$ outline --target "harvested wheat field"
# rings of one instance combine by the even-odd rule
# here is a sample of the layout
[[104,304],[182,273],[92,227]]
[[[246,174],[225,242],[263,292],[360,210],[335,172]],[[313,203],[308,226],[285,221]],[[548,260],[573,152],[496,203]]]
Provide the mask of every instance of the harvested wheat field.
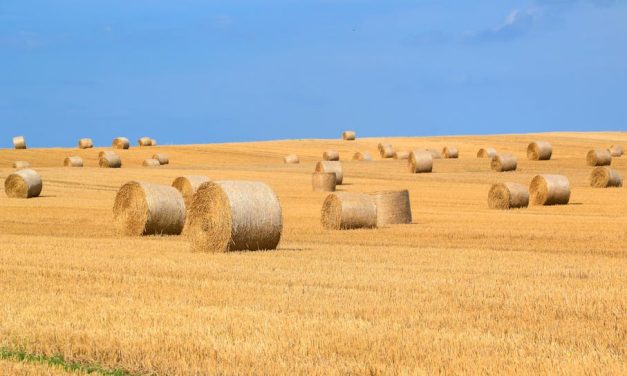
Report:
[[[203,145],[139,147],[121,150],[122,168],[99,169],[98,153],[106,148],[0,149],[0,176],[3,180],[14,171],[12,162],[26,159],[43,180],[43,190],[37,198],[11,199],[0,192],[0,374],[64,374],[69,368],[52,367],[48,361],[25,363],[12,354],[20,351],[38,359],[61,356],[65,362],[126,374],[299,374],[303,375],[479,373],[518,374],[626,374],[627,364],[627,188],[596,189],[590,186],[591,167],[586,164],[587,151],[627,144],[626,132],[606,133],[556,133],[472,137],[362,138],[349,142],[338,139]],[[278,250],[247,252],[193,252],[187,236],[116,236],[112,209],[118,188],[132,180],[169,186],[176,177],[188,175],[208,176],[213,180],[263,181],[276,193],[282,209],[283,227]],[[328,193],[312,191],[312,172],[325,150],[338,150],[345,178],[337,192],[409,191],[413,223],[355,230],[325,230],[321,223],[321,210]],[[492,184],[510,182],[528,186],[534,175],[566,175],[572,188],[569,204],[505,210],[490,210],[486,199]],[[382,159],[376,149],[379,142],[391,142],[397,151],[456,145],[460,159],[434,159],[432,174],[409,174],[406,160]],[[504,175],[491,172],[490,160],[476,158],[476,151],[486,145],[518,157],[518,169]],[[526,159],[528,143],[544,139],[552,145],[552,159],[538,162]],[[156,169],[142,168],[142,161],[158,151],[176,162]],[[67,154],[82,157],[85,168],[71,170],[62,166]],[[627,157],[615,157],[610,167],[627,177]],[[350,160],[357,150],[376,156],[371,163]],[[300,164],[283,164],[283,156],[298,152]]]

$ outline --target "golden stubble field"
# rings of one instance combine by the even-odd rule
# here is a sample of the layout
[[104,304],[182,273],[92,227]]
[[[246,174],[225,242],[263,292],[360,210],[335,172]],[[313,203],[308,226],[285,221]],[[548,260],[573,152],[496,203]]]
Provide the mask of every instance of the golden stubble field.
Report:
[[[97,169],[98,148],[90,150],[64,149],[0,150],[0,178],[7,178],[14,160],[27,160],[45,179],[42,197],[27,200],[0,198],[0,346],[36,354],[63,355],[67,360],[122,369],[134,374],[372,374],[499,373],[626,374],[627,364],[627,188],[591,189],[585,156],[588,149],[619,143],[627,147],[627,132],[617,133],[554,133],[538,135],[365,139],[355,141],[307,140],[213,145],[165,146],[121,151],[123,169]],[[285,227],[278,251],[219,254],[192,253],[184,236],[116,238],[111,227],[113,202],[117,189],[130,179],[170,184],[177,175],[204,174],[213,179],[263,180],[280,196]],[[415,223],[371,230],[327,231],[320,226],[320,209],[326,194],[311,191],[311,171],[325,149],[338,149],[344,162],[345,183],[339,190],[364,192],[408,188]],[[567,174],[572,186],[570,205],[499,211],[487,208],[487,193],[492,183],[510,181],[527,184],[538,173]],[[375,146],[382,141],[390,141],[397,150],[454,145],[460,149],[460,160],[435,160],[433,174],[408,174],[405,161],[379,160]],[[518,155],[518,172],[492,173],[488,160],[474,157],[478,148],[488,146]],[[526,160],[526,144],[544,138],[553,144],[553,160],[536,162]],[[0,373],[59,374],[60,370],[2,360]],[[141,168],[141,161],[157,151],[169,154],[171,165],[153,169]],[[86,168],[62,168],[63,157],[80,154],[85,160]],[[367,149],[375,158],[375,162],[352,162],[351,155]],[[611,165],[627,179],[627,157],[615,158]],[[301,165],[283,165],[283,154],[299,153]]]

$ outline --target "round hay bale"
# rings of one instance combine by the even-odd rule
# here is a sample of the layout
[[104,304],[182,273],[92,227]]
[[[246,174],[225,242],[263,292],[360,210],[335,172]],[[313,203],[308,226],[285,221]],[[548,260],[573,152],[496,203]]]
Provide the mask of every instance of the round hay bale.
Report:
[[610,153],[612,157],[620,157],[624,154],[624,150],[622,146],[618,145],[612,145],[608,150]]
[[615,170],[608,167],[595,167],[591,174],[590,178],[590,182],[591,186],[596,188],[619,187],[623,187],[623,180],[620,174]]
[[343,181],[343,171],[342,167],[341,162],[337,161],[321,161],[316,164],[315,172],[325,172],[329,173],[330,172],[335,173],[336,177],[336,185],[341,185]]
[[312,186],[314,192],[334,192],[336,189],[336,177],[335,173],[331,172],[327,173],[323,172],[314,172],[312,175]]
[[117,155],[116,152],[107,150],[104,150],[99,152],[98,157],[99,159],[106,155]]
[[570,196],[570,182],[566,176],[558,175],[537,175],[532,180],[529,187],[530,199],[530,203],[533,205],[563,205],[568,204]]
[[400,191],[392,191],[376,192],[372,194],[375,202],[377,213],[377,227],[393,224],[408,224],[412,223],[412,217],[411,208],[408,190],[402,190]]
[[156,139],[151,139],[150,142],[151,142],[151,146],[157,146],[157,142]]
[[394,159],[401,160],[405,160],[409,159],[409,156],[410,152],[406,151],[398,151],[394,153]]
[[517,166],[517,159],[515,155],[509,154],[500,154],[495,156],[491,160],[491,167],[493,171],[500,172],[512,171],[516,170]]
[[299,158],[298,156],[294,154],[292,154],[284,156],[283,161],[284,159],[284,164],[299,164],[300,162]]
[[550,160],[552,155],[552,147],[550,143],[546,141],[537,141],[529,144],[527,148],[527,156],[529,160]]
[[356,152],[353,156],[353,160],[364,161],[372,161],[373,159],[370,153],[368,152]]
[[39,196],[42,190],[43,184],[40,175],[35,171],[31,169],[21,169],[9,175],[5,181],[5,192],[8,197],[13,198],[30,198]]
[[607,150],[599,149],[595,149],[589,151],[586,156],[587,164],[591,166],[607,166],[611,165],[612,158],[611,153]]
[[395,152],[392,146],[390,145],[386,145],[380,150],[380,154],[382,158],[386,159],[393,158],[395,154]]
[[142,164],[145,167],[156,167],[161,166],[161,163],[156,159],[145,159]]
[[493,184],[488,195],[488,206],[492,209],[506,209],[527,207],[529,203],[529,191],[527,186],[516,183],[499,183],[497,184]]
[[30,168],[30,163],[26,161],[15,161],[13,164],[13,168],[17,169],[21,169]]
[[83,159],[79,156],[69,156],[71,157],[66,157],[64,160],[64,166],[67,167],[83,167]]
[[495,149],[493,148],[481,148],[477,153],[477,158],[491,158],[497,155],[497,153]]
[[342,136],[343,140],[347,140],[352,141],[356,139],[356,135],[355,131],[344,131],[342,134]]
[[382,150],[386,147],[390,147],[393,146],[389,143],[379,143],[378,145],[378,149],[381,154]]
[[448,146],[443,148],[442,154],[444,158],[455,159],[459,157],[459,153],[457,148],[453,147],[448,147]]
[[375,228],[377,225],[377,208],[373,197],[367,194],[361,193],[338,192],[328,195],[323,204],[321,221],[324,228],[334,230],[340,230],[364,228]]
[[328,161],[338,161],[340,160],[340,156],[338,151],[334,150],[328,150],[323,153],[323,160]]
[[210,252],[224,252],[242,250],[249,250],[276,249],[280,241],[282,232],[282,210],[279,200],[271,188],[266,183],[250,181],[217,181],[202,184],[195,194],[190,212],[189,224],[190,228],[186,230],[191,239],[192,247],[195,251]]
[[152,141],[153,141],[151,138],[147,137],[143,137],[139,139],[138,140],[138,146],[142,147],[153,146]]
[[189,175],[177,177],[173,182],[172,186],[181,192],[185,202],[187,208],[190,209],[192,204],[193,196],[201,185],[211,180],[206,176]]
[[130,145],[130,142],[128,138],[122,137],[116,137],[113,141],[111,146],[115,149],[129,149]]
[[25,138],[22,136],[15,136],[17,137],[13,137],[12,141],[15,149],[27,149]]
[[160,164],[160,165],[164,165],[169,164],[169,159],[167,155],[161,153],[157,153],[152,156],[152,159],[156,159]]
[[411,152],[409,157],[408,164],[409,169],[411,173],[428,173],[432,172],[433,164],[433,158],[430,152],[423,150],[417,150]]
[[78,148],[81,149],[93,148],[93,143],[92,139],[88,138],[83,138],[78,140]]
[[180,192],[171,186],[135,181],[131,181],[121,187],[116,196],[113,209],[113,216],[114,228],[119,235],[135,236],[144,235],[179,235],[184,227],[186,215],[186,207],[183,197]]
[[103,152],[106,153],[102,155],[99,159],[99,166],[102,168],[121,168],[122,164],[121,159],[118,155],[113,152]]

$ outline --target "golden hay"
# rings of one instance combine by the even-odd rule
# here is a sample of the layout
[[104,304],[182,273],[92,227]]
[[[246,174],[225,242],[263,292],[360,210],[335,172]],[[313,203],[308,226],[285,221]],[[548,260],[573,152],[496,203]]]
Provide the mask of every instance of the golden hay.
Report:
[[113,152],[103,152],[104,154],[100,157],[99,158],[99,166],[102,168],[121,168],[122,164],[121,159],[118,155]]
[[92,139],[88,138],[83,138],[78,140],[78,148],[82,149],[93,148],[93,143]]
[[344,131],[342,134],[343,141],[344,140],[351,140],[351,141],[356,139],[356,133],[353,131]]
[[129,149],[130,145],[130,142],[128,138],[122,137],[116,137],[113,141],[111,146],[115,149]]
[[157,142],[156,139],[152,139],[152,137],[150,140],[151,146],[157,146]]
[[180,192],[171,186],[136,181],[132,181],[123,185],[116,195],[113,210],[113,223],[117,234],[130,236],[149,235],[176,235],[180,234],[185,223],[186,211],[184,199]]
[[328,161],[338,161],[340,160],[340,156],[338,151],[334,150],[328,150],[323,153],[323,160]]
[[493,184],[488,195],[488,206],[493,209],[506,209],[527,207],[529,203],[529,190],[527,186],[516,183],[499,183],[497,184]]
[[28,168],[30,167],[30,163],[26,161],[15,161],[13,164],[13,168],[20,169]]
[[205,176],[189,175],[177,177],[173,182],[172,186],[182,193],[185,203],[186,207],[190,210],[192,204],[193,196],[201,185],[206,182],[210,181],[209,177]]
[[13,137],[12,141],[15,149],[27,149],[25,138],[22,136],[15,136],[17,137]]
[[620,157],[624,154],[624,150],[622,146],[620,145],[612,145],[608,150],[612,156],[613,157]]
[[148,137],[143,137],[139,139],[138,140],[138,146],[142,147],[145,146],[153,146],[152,139]]
[[312,175],[312,187],[314,192],[334,192],[336,189],[336,177],[335,173],[331,172],[327,173],[321,172],[314,172]]
[[353,160],[364,161],[372,161],[373,159],[370,153],[368,152],[356,152],[353,156]]
[[590,182],[591,186],[596,188],[619,187],[623,187],[623,180],[619,172],[609,167],[602,166],[594,168],[591,174],[590,178]]
[[590,150],[587,154],[586,159],[588,165],[593,166],[607,166],[611,165],[612,156],[609,150],[599,149]]
[[343,181],[343,171],[342,167],[341,162],[337,161],[321,161],[316,164],[315,172],[331,172],[335,173],[336,177],[336,184],[341,185]]
[[283,161],[284,159],[284,164],[299,164],[300,162],[299,158],[298,156],[294,154],[292,154],[284,156]]
[[66,157],[64,160],[64,166],[67,167],[83,167],[83,159],[79,156],[69,156],[71,157]]
[[30,198],[39,196],[42,190],[43,183],[39,174],[35,171],[31,169],[22,169],[10,174],[5,181],[5,192],[8,197],[13,198]]
[[443,148],[442,155],[444,158],[455,159],[459,157],[459,153],[457,148],[453,147],[448,147],[448,146]]
[[377,227],[393,224],[408,224],[412,223],[412,215],[409,194],[409,190],[402,190],[400,191],[392,191],[376,192],[371,194],[375,202],[377,213]]
[[517,158],[512,154],[499,154],[491,158],[491,168],[493,171],[500,172],[512,171],[516,170],[517,166]]
[[99,151],[98,157],[99,159],[106,155],[117,155],[117,153],[113,151],[105,150],[100,152]]
[[494,148],[481,148],[477,153],[477,158],[491,158],[498,154]]
[[156,167],[161,166],[161,163],[156,159],[145,159],[142,164],[145,167]]
[[431,153],[433,159],[441,159],[442,157],[441,153],[438,150],[434,149],[424,149],[427,151],[430,153]]
[[167,155],[161,153],[157,153],[152,156],[152,159],[156,159],[159,163],[160,165],[164,165],[169,164],[169,159]]
[[280,203],[274,191],[265,183],[252,181],[218,181],[203,183],[194,196],[189,221],[189,228],[185,231],[190,237],[193,250],[204,252],[224,252],[242,250],[276,249],[280,241],[282,232],[282,211]]
[[563,205],[568,204],[570,196],[570,183],[567,177],[562,175],[537,175],[532,180],[529,187],[530,199],[530,204],[535,205]]
[[529,144],[527,148],[527,156],[529,160],[550,160],[552,155],[552,147],[550,143],[546,141],[537,141]]
[[410,152],[406,151],[398,151],[394,153],[394,159],[401,160],[407,160],[409,157]]
[[340,230],[364,228],[375,228],[377,225],[377,208],[373,197],[367,194],[361,193],[345,192],[331,193],[323,202],[321,221],[324,228],[334,230]]
[[423,150],[415,150],[410,153],[408,162],[408,166],[411,173],[428,173],[432,172],[433,164],[433,158],[431,153],[427,151]]
[[393,158],[395,154],[394,150],[391,144],[387,143],[381,143],[379,144],[378,145],[378,149],[381,157],[386,159],[389,158]]

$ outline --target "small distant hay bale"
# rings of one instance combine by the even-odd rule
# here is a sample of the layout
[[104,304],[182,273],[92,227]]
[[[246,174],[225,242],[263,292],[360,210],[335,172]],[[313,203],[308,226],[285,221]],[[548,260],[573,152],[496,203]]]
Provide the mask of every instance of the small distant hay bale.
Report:
[[373,159],[370,153],[368,152],[356,152],[353,156],[353,160],[364,161],[372,161]]
[[512,154],[498,154],[491,159],[491,167],[493,171],[500,172],[512,171],[516,170],[517,166],[517,158]]
[[408,190],[403,190],[399,191],[388,191],[371,193],[375,202],[377,213],[377,227],[393,224],[408,224],[412,223],[412,217],[411,208]]
[[83,138],[78,140],[78,148],[81,149],[93,148],[93,142],[91,138]]
[[105,151],[100,151],[98,155],[98,158],[101,158],[106,155],[117,155],[116,152],[107,150],[103,150]]
[[111,146],[115,149],[129,149],[130,145],[130,142],[128,138],[122,137],[116,137],[113,141]]
[[21,169],[30,168],[30,163],[26,161],[15,161],[13,164],[13,168],[17,169]]
[[477,158],[491,158],[497,155],[497,153],[495,149],[493,148],[481,148],[477,153]]
[[377,224],[377,208],[374,198],[368,194],[348,192],[337,192],[329,195],[325,200],[323,204],[321,221],[324,228],[332,230],[343,230],[365,228],[376,228]]
[[103,152],[104,154],[103,155],[99,157],[99,166],[102,168],[121,168],[122,164],[121,158],[116,154],[113,152]]
[[152,139],[148,137],[143,137],[139,139],[138,140],[138,146],[143,147],[153,146]]
[[318,172],[335,173],[336,177],[336,184],[341,185],[343,181],[343,171],[342,167],[341,162],[337,161],[321,161],[316,164],[314,172]]
[[433,164],[433,158],[431,153],[427,151],[423,150],[415,150],[410,153],[408,163],[409,171],[412,173],[428,173],[432,172]]
[[619,187],[623,187],[623,181],[622,177],[619,172],[613,169],[608,167],[603,166],[594,168],[591,174],[590,178],[590,182],[591,186],[596,188]]
[[158,159],[154,159],[150,158],[152,159],[145,159],[142,164],[145,167],[156,167],[161,166],[161,164]]
[[457,148],[453,147],[447,147],[449,146],[445,147],[444,146],[442,153],[443,157],[449,159],[455,159],[459,157],[459,153]]
[[378,145],[378,149],[381,157],[385,159],[392,158],[394,157],[395,153],[395,152],[391,144],[387,143],[381,143],[379,144]]
[[186,207],[183,197],[180,192],[171,186],[135,181],[131,181],[121,187],[116,196],[113,209],[113,222],[117,234],[129,236],[152,235],[179,235],[183,229],[186,217]]
[[334,150],[328,150],[323,153],[323,160],[328,161],[338,161],[340,160],[340,156],[338,151]]
[[294,154],[292,154],[284,156],[283,161],[284,159],[284,164],[299,164],[300,162],[299,158],[298,156]]
[[83,159],[79,156],[69,156],[71,157],[66,157],[64,160],[64,166],[67,167],[83,167]]
[[610,151],[602,149],[595,149],[589,151],[586,156],[587,164],[591,166],[607,166],[611,165],[612,157]]
[[31,169],[21,169],[9,175],[5,181],[5,192],[8,197],[13,198],[30,198],[39,196],[43,186],[41,177],[37,172]]
[[187,175],[178,177],[173,181],[172,186],[182,193],[185,203],[187,208],[190,209],[192,204],[193,196],[201,185],[211,180],[206,176],[191,175]]
[[344,131],[342,134],[342,136],[343,140],[347,140],[352,141],[356,139],[356,135],[355,131]]
[[529,144],[527,148],[527,156],[529,160],[550,160],[552,155],[552,147],[550,143],[546,141],[537,141]]
[[152,159],[156,159],[160,164],[160,165],[164,165],[169,164],[169,159],[167,155],[161,153],[157,153],[152,156]]
[[612,145],[608,150],[610,153],[612,157],[620,157],[624,154],[624,150],[622,146],[620,145]]
[[151,139],[150,142],[151,142],[151,146],[157,146],[157,142],[156,139]]
[[335,173],[331,172],[327,173],[323,172],[314,172],[312,175],[312,187],[314,192],[334,192],[336,189],[336,177]]
[[401,160],[405,160],[409,159],[409,156],[410,152],[406,151],[398,151],[394,153],[394,159]]
[[506,209],[527,207],[529,204],[529,190],[527,186],[516,183],[501,183],[492,185],[488,195],[488,206],[492,209]]
[[17,137],[13,137],[12,141],[15,149],[27,149],[25,138],[22,136],[15,136]]
[[532,180],[529,187],[530,199],[530,203],[533,205],[563,205],[568,204],[570,197],[570,182],[566,176],[558,175],[537,175]]
[[265,183],[252,181],[218,181],[203,183],[194,196],[189,219],[189,228],[185,231],[190,237],[193,250],[203,252],[225,252],[243,250],[265,250],[276,249],[280,241],[283,227],[282,222],[282,211],[280,203],[274,191]]

